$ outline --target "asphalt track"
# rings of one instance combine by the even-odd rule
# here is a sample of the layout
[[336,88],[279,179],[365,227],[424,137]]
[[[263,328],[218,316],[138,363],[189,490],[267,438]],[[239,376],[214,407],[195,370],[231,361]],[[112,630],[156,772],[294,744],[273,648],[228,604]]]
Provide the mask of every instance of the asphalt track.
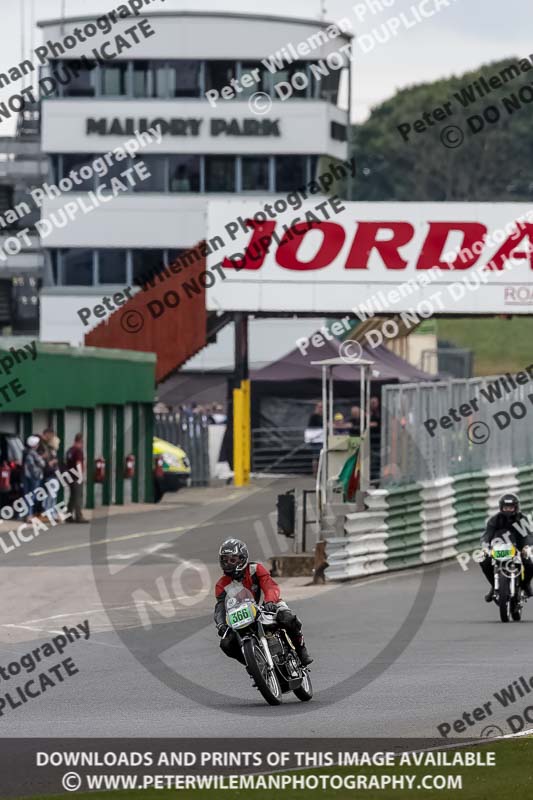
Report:
[[[49,736],[147,736],[438,737],[437,727],[492,700],[491,715],[465,728],[464,737],[488,735],[495,725],[510,733],[506,719],[529,705],[527,694],[506,710],[492,696],[513,680],[532,676],[531,649],[533,607],[526,607],[522,624],[500,624],[496,607],[483,603],[485,584],[478,567],[464,573],[455,561],[438,567],[373,577],[363,581],[314,587],[295,581],[283,584],[285,596],[304,621],[309,648],[315,659],[311,674],[317,697],[307,705],[288,695],[280,708],[268,708],[241,667],[220,654],[212,621],[212,585],[217,576],[216,553],[219,542],[228,534],[246,538],[255,557],[262,560],[285,544],[273,531],[268,515],[274,507],[276,492],[287,488],[287,481],[240,492],[231,489],[181,492],[154,510],[115,515],[91,526],[62,526],[2,558],[0,565],[0,664],[6,664],[57,634],[63,626],[90,620],[91,640],[74,642],[65,653],[75,659],[79,673],[15,710],[7,709],[0,719],[0,737]],[[170,597],[150,609],[151,628],[143,628],[133,593],[142,590],[157,598],[156,585],[169,587]],[[200,581],[198,572],[182,567],[190,559],[206,565]],[[171,581],[179,567],[180,587]],[[0,682],[0,693],[7,691],[7,682]],[[186,694],[171,687],[177,683]]]

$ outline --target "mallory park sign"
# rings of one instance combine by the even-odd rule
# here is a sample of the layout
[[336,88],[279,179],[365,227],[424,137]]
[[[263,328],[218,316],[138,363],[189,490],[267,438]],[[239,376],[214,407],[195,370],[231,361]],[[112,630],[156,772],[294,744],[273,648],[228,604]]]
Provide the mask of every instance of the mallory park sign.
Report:
[[161,134],[180,137],[198,137],[208,129],[209,135],[213,137],[225,136],[236,137],[250,137],[254,136],[269,137],[280,137],[279,120],[259,119],[234,119],[214,118],[206,119],[193,117],[185,118],[106,118],[99,117],[86,119],[86,134],[104,136],[133,136],[137,132],[147,131],[151,128],[160,128]]

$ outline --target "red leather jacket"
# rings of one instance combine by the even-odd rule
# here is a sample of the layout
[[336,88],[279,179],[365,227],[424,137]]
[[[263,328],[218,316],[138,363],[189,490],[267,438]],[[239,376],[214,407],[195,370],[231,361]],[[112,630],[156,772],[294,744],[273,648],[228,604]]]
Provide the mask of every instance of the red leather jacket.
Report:
[[[280,587],[273,579],[268,571],[261,563],[252,562],[247,565],[241,582],[243,586],[252,592],[257,602],[260,601],[262,592],[264,602],[278,602],[280,599]],[[217,626],[225,622],[225,598],[226,594],[225,589],[232,581],[231,577],[224,575],[217,582],[215,589],[216,602],[214,616],[215,623]]]

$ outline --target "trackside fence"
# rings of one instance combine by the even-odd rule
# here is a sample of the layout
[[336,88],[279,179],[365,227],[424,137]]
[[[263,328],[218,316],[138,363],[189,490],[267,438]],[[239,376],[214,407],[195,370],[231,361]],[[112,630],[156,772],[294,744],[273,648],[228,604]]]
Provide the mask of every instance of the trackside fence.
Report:
[[[488,469],[515,466],[521,467],[533,464],[533,402],[528,396],[533,392],[533,380],[508,392],[504,390],[497,376],[464,380],[460,378],[442,382],[387,386],[382,391],[381,470],[381,486],[408,484],[418,480],[435,479],[467,472],[473,473]],[[517,402],[522,403],[527,412],[523,419],[511,418],[511,423],[502,430],[498,426],[494,416],[501,411],[510,414],[510,408]],[[438,425],[431,436],[424,424],[429,419],[437,420],[450,414],[450,409],[455,409],[460,421],[455,421],[447,430]],[[457,409],[475,399],[479,408],[463,418]],[[493,401],[488,401],[481,391],[488,392]],[[518,406],[514,406],[515,412],[522,413]],[[498,389],[502,397],[496,397]],[[502,414],[500,421],[506,420]]]
[[209,462],[209,448],[208,425],[206,416],[202,414],[188,414],[171,413],[167,414],[154,414],[154,435],[171,443],[180,446],[187,453],[191,466],[191,486],[205,486],[209,484],[210,475]]

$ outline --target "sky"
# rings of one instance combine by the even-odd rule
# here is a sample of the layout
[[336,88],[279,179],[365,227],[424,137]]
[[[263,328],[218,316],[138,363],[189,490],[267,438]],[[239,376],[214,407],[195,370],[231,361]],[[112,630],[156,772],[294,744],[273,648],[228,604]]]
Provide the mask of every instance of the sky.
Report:
[[[243,11],[319,19],[324,12],[326,20],[349,19],[360,42],[354,49],[352,114],[354,121],[361,121],[368,117],[372,107],[395,94],[398,89],[414,84],[459,74],[489,61],[528,55],[533,49],[529,35],[533,0],[444,0],[307,0],[263,0],[256,7],[247,0],[167,0],[152,5],[153,12],[159,8],[167,10]],[[66,7],[66,15],[105,13],[120,5],[120,0],[0,0],[2,24],[0,28],[0,73],[21,62],[23,33],[24,29],[25,55],[29,57],[32,39],[34,48],[41,43],[41,31],[31,24],[31,18],[40,20],[60,17],[62,5]],[[383,24],[395,25],[391,18],[401,19],[402,12],[405,22],[400,21],[396,36],[391,38]],[[441,4],[439,11],[417,23],[418,6],[428,11]],[[13,129],[6,120],[0,126],[0,135],[10,135]],[[0,90],[0,102],[5,101],[17,87]],[[20,20],[24,8],[25,26]]]

